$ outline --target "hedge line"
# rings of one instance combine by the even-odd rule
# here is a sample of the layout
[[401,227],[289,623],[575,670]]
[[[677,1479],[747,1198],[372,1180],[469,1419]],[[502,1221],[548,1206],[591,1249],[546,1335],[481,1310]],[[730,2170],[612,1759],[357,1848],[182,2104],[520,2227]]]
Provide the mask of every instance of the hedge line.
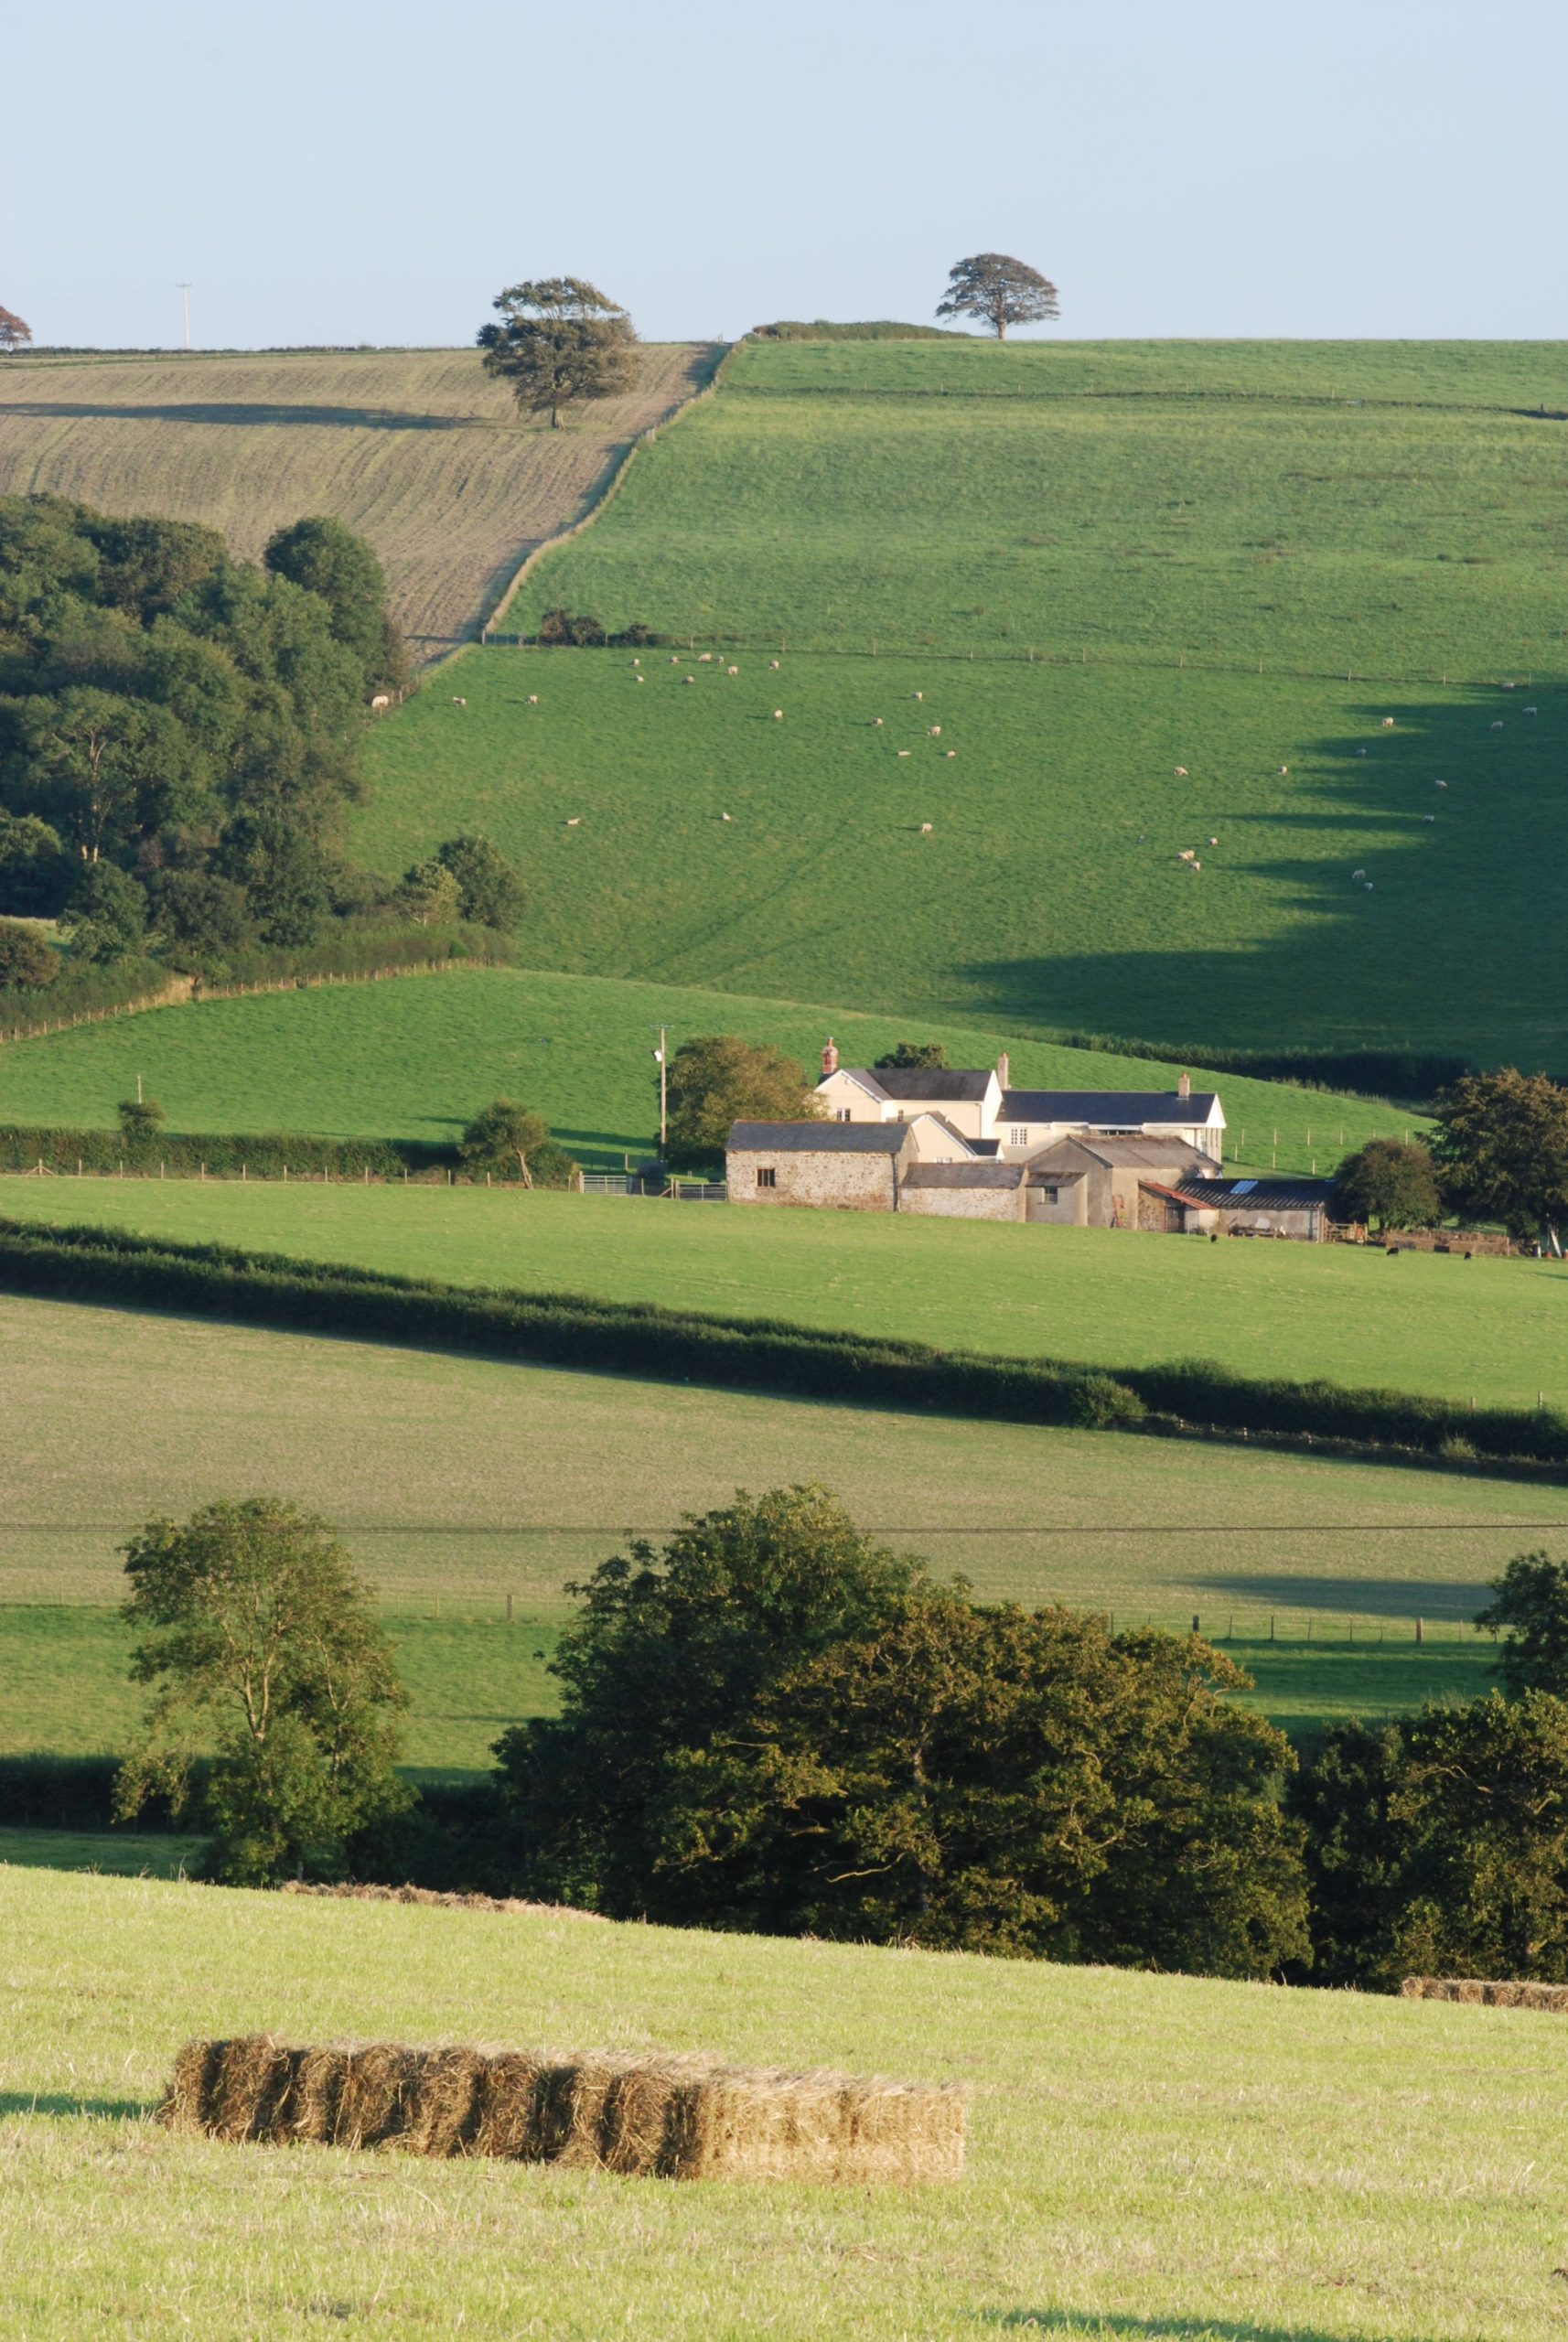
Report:
[[81,1167],[85,1173],[158,1176],[161,1166],[173,1176],[199,1176],[203,1169],[214,1178],[301,1176],[393,1180],[436,1177],[458,1161],[456,1148],[438,1143],[395,1139],[333,1140],[300,1133],[156,1133],[129,1140],[119,1131],[0,1125],[0,1171],[33,1171],[41,1164],[46,1172],[70,1176]]
[[655,1379],[694,1380],[808,1397],[1050,1425],[1194,1430],[1204,1435],[1317,1439],[1415,1455],[1568,1466],[1568,1417],[1554,1410],[1467,1409],[1452,1402],[1402,1392],[1243,1377],[1201,1360],[1109,1371],[1069,1361],[1000,1358],[763,1319],[738,1319],[580,1295],[483,1291],[343,1265],[154,1239],[92,1226],[44,1229],[0,1219],[0,1289],[116,1304]]

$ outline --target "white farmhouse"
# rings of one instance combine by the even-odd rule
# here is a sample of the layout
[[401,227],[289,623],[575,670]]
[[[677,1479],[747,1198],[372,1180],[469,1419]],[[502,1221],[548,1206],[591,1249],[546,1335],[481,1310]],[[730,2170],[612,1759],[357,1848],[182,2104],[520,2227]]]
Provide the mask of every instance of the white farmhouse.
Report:
[[846,1123],[895,1123],[920,1112],[938,1114],[963,1135],[974,1150],[1009,1161],[1030,1161],[1065,1138],[1083,1136],[1178,1143],[1218,1166],[1222,1162],[1225,1117],[1217,1092],[1196,1091],[1184,1073],[1174,1091],[1074,1091],[1015,1089],[1011,1085],[1008,1057],[1004,1052],[993,1070],[911,1069],[843,1068],[831,1038],[822,1053],[822,1076],[815,1091],[825,1117]]

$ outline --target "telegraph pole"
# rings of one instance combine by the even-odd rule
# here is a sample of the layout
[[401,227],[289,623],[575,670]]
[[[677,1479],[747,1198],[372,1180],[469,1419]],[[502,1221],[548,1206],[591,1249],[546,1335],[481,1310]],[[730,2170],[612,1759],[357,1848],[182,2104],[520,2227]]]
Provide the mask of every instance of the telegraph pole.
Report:
[[183,347],[188,353],[190,349],[190,338],[188,304],[188,293],[191,288],[191,281],[178,281],[176,287],[181,291],[182,304]]
[[652,1052],[660,1068],[660,1159],[663,1162],[667,1146],[667,1026],[661,1025],[655,1028],[659,1034],[659,1047]]

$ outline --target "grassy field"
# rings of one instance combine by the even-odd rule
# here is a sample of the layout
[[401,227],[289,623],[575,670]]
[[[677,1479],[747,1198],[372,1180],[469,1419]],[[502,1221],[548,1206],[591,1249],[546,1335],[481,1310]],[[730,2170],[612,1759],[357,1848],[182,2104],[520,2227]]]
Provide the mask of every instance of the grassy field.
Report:
[[1568,404],[1568,344],[1035,343],[937,342],[922,344],[746,344],[731,358],[717,396],[641,456],[625,491],[593,531],[542,565],[511,616],[523,623],[553,601],[683,635],[713,631],[859,649],[875,635],[885,647],[1187,654],[1224,663],[1423,678],[1563,672],[1568,440],[1559,411]]
[[483,374],[476,350],[165,354],[106,359],[30,357],[0,377],[0,493],[56,492],[113,513],[155,513],[220,528],[238,556],[254,558],[275,528],[309,513],[330,513],[370,539],[388,571],[392,611],[416,647],[433,650],[467,634],[535,545],[579,519],[601,491],[627,442],[687,396],[711,369],[716,352],[703,345],[649,345],[638,389],[558,433],[520,421],[509,390]]
[[891,1215],[754,1209],[641,1199],[496,1190],[23,1177],[0,1179],[0,1216],[40,1223],[102,1222],[185,1240],[222,1241],[472,1284],[574,1292],[923,1339],[939,1345],[1130,1366],[1197,1356],[1251,1373],[1389,1386],[1505,1405],[1568,1404],[1562,1315],[1568,1267],[1559,1262],[1384,1254],[1380,1249],[1155,1239],[1122,1231],[973,1224]]
[[[1532,2342],[1561,2331],[1563,2155],[1550,2015],[542,1918],[317,1903],[187,1885],[4,1871],[7,2007],[0,2051],[0,2250],[7,2271],[0,2334],[69,2342],[89,2329],[305,2337],[338,2325],[354,2330],[596,2342],[610,2332],[685,2342],[863,2336],[878,2342],[1029,2333],[1109,2342]],[[955,2188],[916,2192],[647,2183],[529,2167],[173,2139],[147,2121],[186,2037],[270,2027],[299,2040],[354,2036],[708,2052],[751,2063],[836,2067],[972,2087],[968,2171]]]
[[[1558,685],[1510,693],[1240,675],[860,657],[701,658],[492,649],[467,655],[453,685],[421,694],[370,741],[373,800],[354,824],[355,851],[392,875],[468,823],[493,836],[521,865],[532,888],[523,941],[534,965],[854,1007],[1047,1037],[1079,1030],[1137,1037],[1162,1048],[1403,1046],[1568,1068],[1568,1011],[1554,940],[1568,904],[1568,840],[1557,817],[1568,750],[1568,695]],[[575,543],[592,544],[626,500]],[[658,443],[671,446],[708,407]]]
[[[394,1135],[451,1142],[476,1111],[498,1093],[533,1102],[585,1167],[618,1170],[657,1144],[657,1080],[650,1056],[659,1024],[669,1025],[672,1047],[696,1033],[732,1032],[789,1048],[814,1073],[830,1031],[845,1063],[870,1063],[903,1037],[940,1039],[953,1065],[990,1065],[1006,1048],[1015,1081],[1024,1086],[1172,1088],[1171,1065],[1073,1049],[984,1028],[711,993],[683,986],[524,971],[455,967],[444,974],[189,1004],[45,1035],[0,1047],[0,1122],[107,1128],[138,1080],[163,1103],[173,1132],[300,1131],[349,1137]],[[1391,1105],[1228,1075],[1207,1076],[1194,1064],[1195,1084],[1219,1089],[1229,1121],[1227,1157],[1251,1169],[1326,1170],[1369,1136],[1424,1130],[1423,1118]]]

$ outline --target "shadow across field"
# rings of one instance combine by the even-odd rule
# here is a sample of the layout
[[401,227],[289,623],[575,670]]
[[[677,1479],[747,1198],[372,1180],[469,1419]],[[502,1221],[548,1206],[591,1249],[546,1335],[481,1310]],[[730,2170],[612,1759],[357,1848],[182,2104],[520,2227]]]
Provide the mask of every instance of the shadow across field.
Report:
[[38,2115],[54,2118],[98,2120],[148,2120],[156,2112],[158,2101],[80,2096],[69,2094],[0,2090],[0,2117]]
[[[1214,1574],[1190,1582],[1232,1603],[1256,1603],[1286,1611],[1314,1610],[1340,1617],[1365,1617],[1408,1622],[1417,1617],[1469,1620],[1490,1596],[1489,1585],[1426,1579],[1350,1578],[1343,1575]],[[1532,1536],[1534,1524],[1519,1524],[1521,1546]]]
[[[953,970],[974,991],[963,1013],[1001,1022],[1112,1032],[1199,1062],[1204,1041],[1238,1048],[1398,1047],[1568,1072],[1568,1001],[1551,906],[1568,895],[1568,835],[1553,806],[1565,730],[1561,689],[1471,689],[1448,703],[1402,706],[1395,729],[1382,736],[1382,702],[1362,703],[1367,731],[1300,743],[1301,798],[1283,808],[1217,778],[1203,812],[1159,804],[1150,811],[1148,855],[1184,887],[1168,844],[1177,833],[1196,846],[1211,822],[1221,841],[1180,917],[1196,940],[1178,948],[1112,950],[965,962]],[[1219,945],[1203,942],[1205,890],[1236,876],[1264,884],[1276,907],[1274,931]],[[1339,854],[1279,854],[1291,838],[1342,838]]]
[[1191,2316],[1144,2316],[1128,2313],[1076,2311],[1061,2308],[1022,2309],[980,2312],[979,2322],[995,2329],[1078,2337],[1088,2342],[1098,2337],[1145,2337],[1145,2342],[1342,2342],[1342,2337],[1319,2328],[1294,2324],[1286,2328]]
[[196,403],[134,404],[114,402],[5,402],[0,404],[0,417],[19,416],[33,419],[156,420],[182,425],[209,424],[232,425],[295,427],[311,424],[338,428],[402,431],[506,430],[515,427],[509,422],[476,416],[437,414],[375,408],[277,403]]

